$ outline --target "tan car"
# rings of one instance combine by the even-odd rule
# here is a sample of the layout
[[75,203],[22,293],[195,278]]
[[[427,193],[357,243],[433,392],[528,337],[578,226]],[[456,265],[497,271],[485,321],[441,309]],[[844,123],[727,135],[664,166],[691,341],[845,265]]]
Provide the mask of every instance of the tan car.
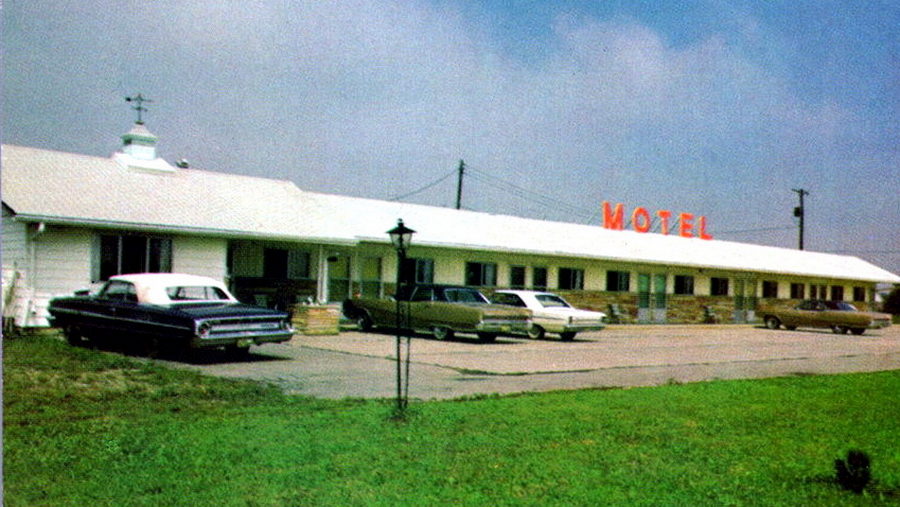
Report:
[[[343,312],[347,317],[356,321],[361,331],[367,331],[375,327],[400,327],[412,330],[430,332],[438,340],[452,339],[456,332],[476,334],[482,342],[493,342],[498,334],[527,333],[531,326],[532,311],[525,309],[493,304],[477,290],[469,287],[436,285],[415,285],[407,288],[391,299],[349,299],[343,303]],[[402,322],[398,322],[398,307],[400,311]]]
[[801,327],[829,328],[839,334],[845,334],[849,331],[856,335],[862,335],[867,328],[884,328],[891,325],[891,316],[883,313],[867,312],[860,311],[850,303],[838,301],[806,300],[791,309],[762,308],[757,314],[761,315],[767,328],[776,329],[783,325],[786,329],[791,330]]

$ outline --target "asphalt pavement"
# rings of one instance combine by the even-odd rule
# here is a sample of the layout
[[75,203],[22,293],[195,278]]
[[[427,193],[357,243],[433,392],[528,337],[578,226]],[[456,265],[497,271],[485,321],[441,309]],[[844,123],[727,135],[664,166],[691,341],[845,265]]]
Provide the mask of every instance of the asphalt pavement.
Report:
[[[563,342],[553,336],[543,340],[500,336],[495,343],[481,343],[463,335],[452,341],[439,341],[421,334],[409,339],[411,353],[409,396],[413,399],[448,399],[471,396],[589,388],[633,387],[715,380],[880,371],[900,369],[900,326],[866,332],[863,336],[833,334],[826,330],[771,330],[749,325],[702,325],[668,326],[619,325],[597,332],[579,334],[575,341]],[[362,333],[350,331],[334,336],[295,336],[290,342],[253,347],[249,356],[238,361],[218,353],[203,353],[186,362],[165,361],[174,366],[221,377],[255,379],[272,383],[289,393],[325,398],[391,398],[396,396],[396,335],[385,333]],[[400,340],[405,354],[406,338]]]

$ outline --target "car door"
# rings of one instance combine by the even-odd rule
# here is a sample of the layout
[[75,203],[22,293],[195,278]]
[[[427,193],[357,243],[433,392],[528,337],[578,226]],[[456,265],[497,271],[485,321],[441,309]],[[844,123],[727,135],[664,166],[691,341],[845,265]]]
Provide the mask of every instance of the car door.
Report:
[[97,312],[104,332],[116,334],[138,331],[134,323],[137,319],[135,315],[138,303],[137,293],[133,283],[119,280],[113,280],[108,283],[101,292],[96,301]]

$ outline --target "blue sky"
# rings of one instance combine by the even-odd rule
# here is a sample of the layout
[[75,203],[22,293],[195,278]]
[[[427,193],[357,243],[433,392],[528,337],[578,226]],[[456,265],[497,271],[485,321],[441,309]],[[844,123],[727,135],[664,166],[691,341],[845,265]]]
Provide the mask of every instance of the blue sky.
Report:
[[454,206],[456,190],[452,173],[462,158],[469,168],[462,204],[469,209],[583,223],[599,223],[601,201],[705,215],[715,239],[796,247],[795,188],[807,188],[807,249],[855,254],[900,274],[900,37],[900,5],[896,2],[835,2],[465,1],[445,0],[310,2],[251,1],[183,2],[6,0],[3,4],[2,142],[106,156],[114,151],[135,117],[123,97],[140,92],[152,99],[145,123],[160,139],[160,153],[171,161],[186,157],[195,168],[289,179],[304,189],[385,199],[411,194],[405,201]]

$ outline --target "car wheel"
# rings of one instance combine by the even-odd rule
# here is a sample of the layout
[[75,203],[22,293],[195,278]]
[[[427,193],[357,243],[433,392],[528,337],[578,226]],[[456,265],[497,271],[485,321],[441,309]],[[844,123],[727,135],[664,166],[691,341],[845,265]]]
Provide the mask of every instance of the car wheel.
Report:
[[437,340],[448,340],[453,338],[453,331],[445,327],[437,326],[432,327],[432,333]]
[[225,348],[227,354],[230,358],[237,359],[241,359],[246,358],[249,354],[250,346],[244,346],[230,345]]
[[780,327],[781,323],[779,319],[773,316],[767,316],[765,319],[765,323],[767,328],[772,330],[776,330]]
[[371,319],[368,314],[362,313],[356,320],[357,325],[359,331],[364,332],[368,332],[372,330],[373,324]]
[[480,332],[482,333],[477,333],[478,336],[480,341],[483,342],[488,343],[496,341],[497,335],[496,333],[490,333]]
[[65,329],[64,333],[66,340],[70,345],[75,346],[84,346],[85,344],[84,338],[79,329],[74,326],[72,326]]
[[836,326],[832,326],[832,329],[833,333],[838,334],[846,334],[849,330],[847,327],[843,326],[839,326],[835,325]]
[[529,338],[538,340],[544,338],[545,334],[545,329],[538,325],[532,325],[530,329],[528,330],[527,334]]
[[864,334],[865,330],[865,328],[852,328],[851,331],[854,335],[860,335]]
[[574,332],[563,332],[559,334],[562,341],[571,341],[575,339],[576,333]]

